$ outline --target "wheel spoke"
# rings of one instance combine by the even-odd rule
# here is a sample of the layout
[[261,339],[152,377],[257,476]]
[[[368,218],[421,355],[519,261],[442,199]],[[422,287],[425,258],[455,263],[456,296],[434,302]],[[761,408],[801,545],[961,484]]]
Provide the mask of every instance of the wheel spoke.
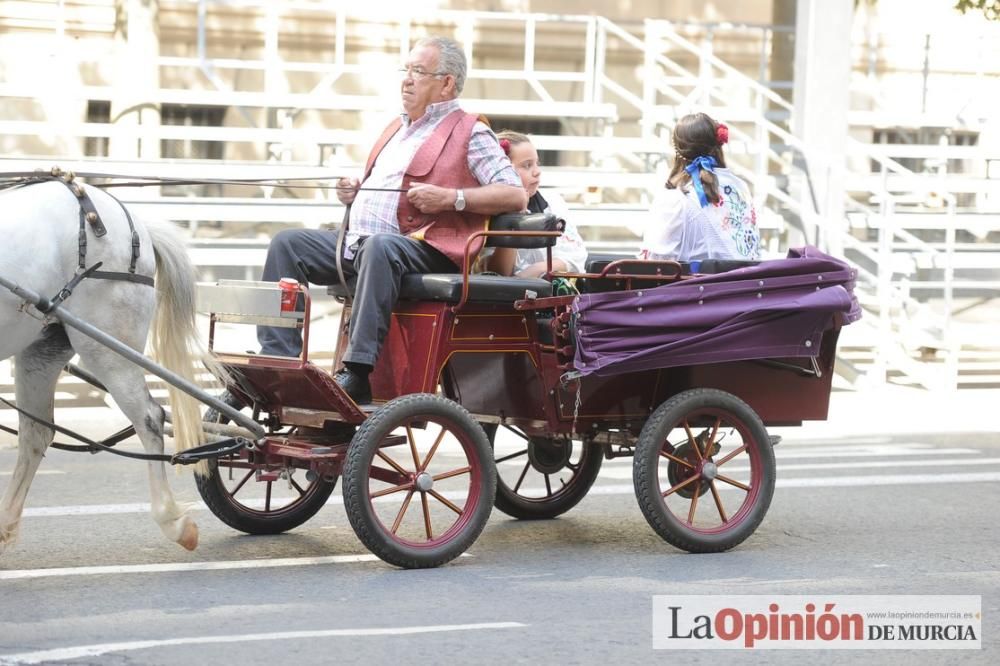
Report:
[[289,481],[292,486],[297,490],[300,496],[304,496],[306,491],[301,487],[295,479],[289,476]]
[[378,481],[390,485],[401,485],[413,480],[414,474],[402,473],[373,464],[369,468],[369,479]]
[[433,536],[430,513],[426,492],[421,492],[421,501],[423,512],[425,529],[428,540],[432,540]]
[[407,438],[412,455],[415,468],[417,470],[421,470],[421,465],[418,453],[416,447],[415,438],[411,428],[408,424],[406,427]]
[[428,492],[439,501],[459,515],[463,514],[462,513],[462,509],[440,494],[431,488]]
[[514,493],[517,493],[525,477],[530,466],[530,459],[525,465],[520,475],[518,480],[513,489]]
[[418,472],[426,471],[426,470],[430,463],[432,458],[436,452],[444,437],[447,431],[442,425],[441,431],[427,455],[421,467],[418,468]]
[[683,427],[686,433],[692,448],[695,450],[698,460],[704,460],[700,449],[698,446],[697,439],[693,434],[686,418],[683,422]]
[[266,485],[265,510],[265,512],[270,512],[271,498],[272,486],[272,482],[268,481]]
[[433,481],[437,481],[454,477],[471,471],[471,466],[467,466],[463,468],[459,468],[446,472],[436,475],[432,476]]
[[715,477],[719,480],[744,490],[748,492],[750,491],[750,487],[723,475],[718,475]]
[[720,467],[741,453],[747,451],[747,446],[745,443],[744,445],[728,454],[723,458],[715,463],[716,467]]
[[547,492],[547,497],[551,497],[553,493],[552,494],[552,490],[550,480],[550,474],[544,474],[546,490]]
[[381,490],[371,494],[370,497],[373,499],[394,493],[403,490],[407,490],[413,488],[413,482],[408,482]]
[[411,489],[404,500],[401,508],[392,526],[391,531],[394,535],[396,533],[401,523],[413,496],[413,490]]
[[239,491],[254,474],[255,470],[251,469],[248,472],[232,491],[229,494],[234,497]]
[[667,492],[662,493],[662,497],[666,497],[680,489],[700,479],[700,475],[695,475],[697,476],[692,476],[669,489]]
[[715,501],[716,506],[718,510],[723,523],[726,523],[728,520],[726,513],[723,507],[719,493],[714,481],[710,481],[710,488]]
[[710,453],[715,442],[715,439],[718,433],[722,421],[721,417],[718,416],[712,428],[711,434],[705,445],[705,457],[710,457],[709,453]]
[[396,471],[405,476],[409,476],[409,472],[407,471],[386,454],[385,454],[380,450],[376,452],[376,455],[396,470]]
[[692,497],[691,504],[687,520],[688,524],[693,526],[694,517],[700,495],[701,483],[700,476],[695,486],[694,493]]
[[693,465],[686,461],[673,455],[674,454],[667,453],[661,450],[660,455],[672,461],[690,469],[696,469]]
[[527,448],[525,450],[496,459],[495,460],[495,464],[497,464],[519,457],[528,453]]

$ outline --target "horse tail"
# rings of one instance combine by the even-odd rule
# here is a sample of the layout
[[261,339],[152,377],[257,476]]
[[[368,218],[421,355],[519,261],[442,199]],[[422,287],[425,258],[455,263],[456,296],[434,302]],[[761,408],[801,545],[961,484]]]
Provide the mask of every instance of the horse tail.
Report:
[[[196,271],[189,257],[185,243],[171,224],[147,222],[145,226],[151,237],[156,259],[156,287],[157,305],[150,338],[150,350],[154,360],[191,383],[198,384],[196,369],[199,361],[218,377],[223,376],[202,345],[197,329],[195,314]],[[168,384],[168,390],[176,451],[179,452],[204,442],[199,401],[180,389]]]

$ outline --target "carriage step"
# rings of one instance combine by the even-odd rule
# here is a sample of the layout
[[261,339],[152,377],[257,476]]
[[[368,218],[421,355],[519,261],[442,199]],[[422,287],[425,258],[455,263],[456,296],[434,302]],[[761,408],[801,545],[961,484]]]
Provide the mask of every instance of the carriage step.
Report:
[[231,454],[239,451],[251,444],[250,440],[239,436],[212,442],[180,452],[171,458],[171,464],[179,464],[186,465]]

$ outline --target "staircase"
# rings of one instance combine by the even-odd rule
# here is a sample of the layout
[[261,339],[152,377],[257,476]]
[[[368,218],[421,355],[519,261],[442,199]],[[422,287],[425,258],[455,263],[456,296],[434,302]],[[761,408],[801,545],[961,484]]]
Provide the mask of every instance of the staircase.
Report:
[[[190,178],[284,177],[315,178],[354,172],[395,101],[395,71],[414,38],[427,32],[454,34],[467,46],[471,69],[462,104],[469,110],[488,114],[497,129],[527,117],[541,124],[534,137],[539,150],[558,155],[559,166],[547,168],[545,181],[565,196],[593,249],[634,248],[646,205],[665,178],[673,122],[695,108],[725,120],[732,130],[727,156],[733,169],[752,184],[766,248],[776,254],[804,240],[851,259],[859,268],[858,291],[868,317],[846,330],[840,366],[844,381],[917,383],[932,388],[1000,384],[1000,344],[988,332],[1000,286],[1000,216],[957,205],[964,196],[1000,198],[1000,182],[945,173],[916,173],[896,160],[927,154],[945,161],[990,158],[974,147],[887,145],[852,139],[844,220],[819,219],[812,194],[822,160],[788,130],[792,107],[781,94],[791,83],[767,79],[770,48],[791,35],[782,27],[679,24],[650,19],[628,25],[597,16],[442,10],[389,18],[370,9],[316,1],[215,3],[207,0],[159,0],[154,43],[129,45],[115,40],[115,0],[18,3],[30,9],[17,18],[0,16],[6,71],[0,78],[0,131],[14,147],[0,163],[0,172],[58,164],[74,170]],[[121,193],[134,209],[180,221],[191,229],[193,252],[208,273],[255,273],[270,233],[288,223],[318,225],[339,220],[343,213],[331,193],[271,187],[184,187],[165,195],[140,189]],[[142,75],[140,91],[123,100],[123,74],[104,74],[101,63],[127,61]],[[191,107],[220,110],[221,122],[199,127],[197,117],[172,125],[164,110]],[[871,133],[869,123],[887,116],[877,108],[851,114],[855,134]],[[28,41],[37,50],[22,68],[11,54]],[[57,88],[42,72],[58,73]]]

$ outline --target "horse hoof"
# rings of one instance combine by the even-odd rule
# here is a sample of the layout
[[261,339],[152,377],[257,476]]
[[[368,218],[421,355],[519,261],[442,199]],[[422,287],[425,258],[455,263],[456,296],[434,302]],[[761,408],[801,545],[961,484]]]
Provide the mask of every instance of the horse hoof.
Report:
[[188,522],[183,531],[178,543],[187,550],[191,551],[195,550],[198,544],[198,530],[197,525],[193,522]]

